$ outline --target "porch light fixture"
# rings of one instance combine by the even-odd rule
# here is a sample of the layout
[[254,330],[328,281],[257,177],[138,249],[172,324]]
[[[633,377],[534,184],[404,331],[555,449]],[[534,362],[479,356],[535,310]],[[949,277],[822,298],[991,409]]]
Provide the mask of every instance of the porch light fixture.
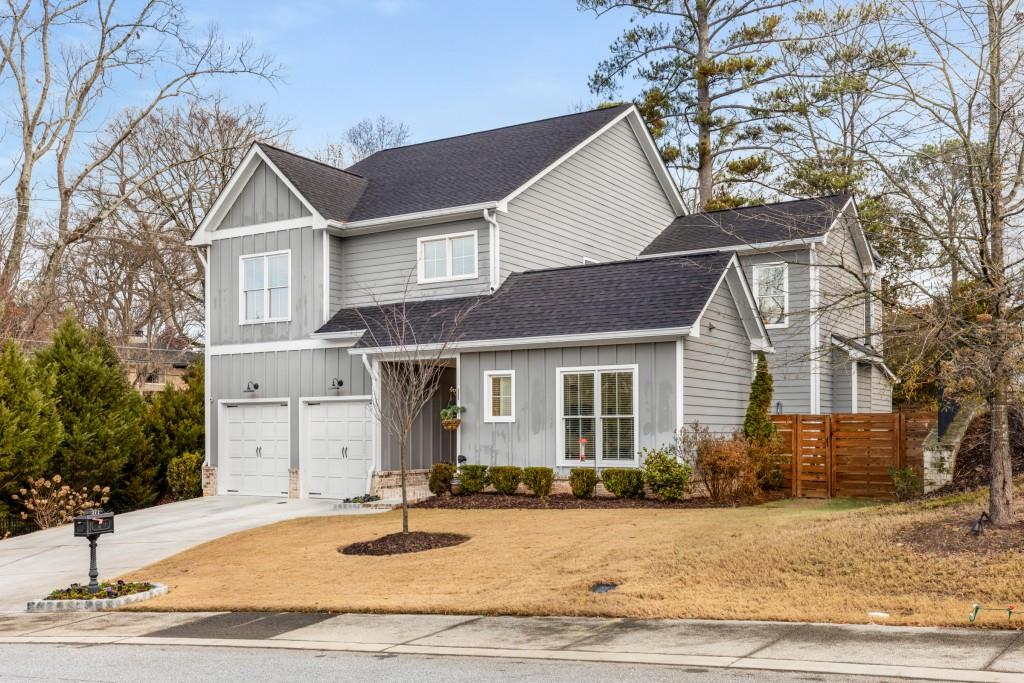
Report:
[[259,390],[259,383],[251,381],[249,381],[244,389],[244,393],[253,393]]
[[332,378],[332,379],[328,388],[332,390],[340,390],[344,385],[344,380],[337,378]]

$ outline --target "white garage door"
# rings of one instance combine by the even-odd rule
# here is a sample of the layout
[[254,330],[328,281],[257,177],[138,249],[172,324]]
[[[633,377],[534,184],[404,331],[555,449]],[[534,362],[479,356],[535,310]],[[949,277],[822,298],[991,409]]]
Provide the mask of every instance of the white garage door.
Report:
[[226,431],[224,438],[226,453],[224,473],[226,477],[225,487],[228,493],[247,495],[288,496],[290,454],[289,416],[287,403],[240,403],[225,405],[223,427]]
[[305,480],[305,490],[308,497],[343,499],[367,494],[367,479],[373,460],[373,424],[370,404],[366,401],[336,401],[310,402],[306,404],[304,432],[306,440],[303,469]]

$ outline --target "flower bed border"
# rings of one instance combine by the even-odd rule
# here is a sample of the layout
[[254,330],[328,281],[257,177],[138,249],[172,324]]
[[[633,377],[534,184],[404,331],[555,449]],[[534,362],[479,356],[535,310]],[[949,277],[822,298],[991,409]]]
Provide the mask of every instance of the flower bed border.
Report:
[[88,600],[78,599],[51,600],[43,599],[28,601],[26,611],[30,613],[49,612],[102,611],[120,608],[126,605],[147,600],[168,593],[169,589],[165,584],[153,583],[153,587],[149,590],[115,598],[105,598]]

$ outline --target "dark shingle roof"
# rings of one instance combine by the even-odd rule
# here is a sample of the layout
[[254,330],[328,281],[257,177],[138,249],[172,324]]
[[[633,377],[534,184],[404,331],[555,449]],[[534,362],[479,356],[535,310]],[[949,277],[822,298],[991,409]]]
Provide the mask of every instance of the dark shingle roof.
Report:
[[366,189],[367,180],[357,175],[264,143],[257,143],[259,147],[300,193],[326,220],[347,220]]
[[821,236],[825,234],[850,198],[847,193],[823,197],[797,200],[709,212],[697,213],[677,218],[643,250],[642,255],[721,248],[731,246],[791,240]]
[[881,360],[882,356],[880,352],[872,347],[863,343],[833,332],[831,335],[834,340],[867,356],[876,359]]
[[[404,318],[409,320],[417,343],[423,344],[444,341],[476,341],[686,327],[695,322],[731,258],[727,253],[645,259],[513,273],[494,295],[406,303]],[[397,345],[389,324],[404,317],[395,314],[400,304],[340,310],[317,332],[322,333],[369,329],[357,344],[360,348]],[[461,320],[452,336],[453,320],[460,316]]]

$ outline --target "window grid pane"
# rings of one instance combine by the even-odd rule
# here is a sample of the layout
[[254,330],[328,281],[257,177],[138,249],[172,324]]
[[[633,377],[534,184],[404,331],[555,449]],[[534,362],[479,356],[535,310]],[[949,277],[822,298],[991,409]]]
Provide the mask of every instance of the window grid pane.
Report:
[[446,240],[434,240],[423,243],[423,264],[424,277],[428,279],[443,278],[447,276]]
[[755,270],[755,281],[758,307],[764,324],[781,324],[785,322],[786,315],[785,292],[785,265],[762,267]]
[[284,318],[288,317],[288,287],[271,289],[269,293],[270,305],[270,309],[269,318]]
[[474,238],[471,236],[456,238],[451,240],[452,260],[452,277],[458,276],[469,275],[474,273],[476,256],[473,248]]
[[244,296],[245,304],[244,319],[247,321],[258,321],[264,319],[264,291],[261,289],[256,291],[247,291]]
[[245,291],[260,290],[264,287],[264,262],[262,257],[257,258],[243,259],[243,266],[244,275],[243,282],[243,287]]
[[267,284],[268,288],[287,288],[288,284],[288,254],[277,254],[272,256],[267,257],[267,273],[268,271]]
[[491,415],[494,417],[511,417],[512,413],[512,381],[511,376],[506,375],[504,376],[492,376],[490,380],[491,400]]
[[586,461],[593,461],[596,453],[595,432],[595,418],[588,418],[570,417],[565,419],[564,460],[580,460],[580,452],[581,448],[580,437],[585,438],[587,442],[583,445]]

